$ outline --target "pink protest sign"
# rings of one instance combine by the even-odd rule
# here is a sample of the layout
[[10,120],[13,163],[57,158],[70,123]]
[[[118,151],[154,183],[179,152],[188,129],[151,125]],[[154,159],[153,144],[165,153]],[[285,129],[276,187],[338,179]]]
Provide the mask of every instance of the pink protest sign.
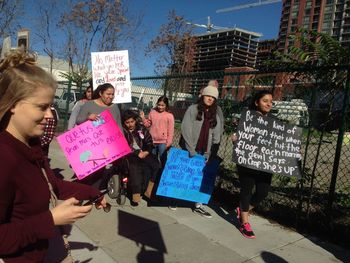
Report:
[[130,148],[126,140],[109,110],[106,110],[100,114],[100,119],[96,121],[87,121],[77,126],[63,134],[57,137],[58,142],[63,150],[66,157],[79,180],[87,176],[117,159],[131,152]]

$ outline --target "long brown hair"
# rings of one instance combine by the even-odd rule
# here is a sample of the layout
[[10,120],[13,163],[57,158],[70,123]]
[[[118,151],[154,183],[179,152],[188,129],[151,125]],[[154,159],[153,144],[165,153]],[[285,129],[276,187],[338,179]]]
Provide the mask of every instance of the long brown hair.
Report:
[[209,107],[204,104],[204,96],[201,96],[198,101],[197,104],[198,113],[196,119],[200,121],[201,121],[204,116],[204,113],[207,108],[208,110],[210,126],[212,128],[216,127],[217,123],[217,104],[217,100],[215,99],[212,105]]

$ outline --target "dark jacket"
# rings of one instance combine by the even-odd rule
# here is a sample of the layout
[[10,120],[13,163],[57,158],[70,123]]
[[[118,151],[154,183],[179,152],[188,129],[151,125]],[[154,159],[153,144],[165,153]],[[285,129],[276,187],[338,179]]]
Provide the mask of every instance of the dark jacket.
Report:
[[[125,128],[124,129],[124,134],[127,141],[131,149],[133,149],[133,137],[134,137],[137,144],[140,148],[143,151],[147,151],[151,153],[154,147],[153,142],[151,135],[147,129],[143,126],[137,124],[135,130],[131,132]],[[139,152],[137,151],[133,151],[137,154]]]
[[39,140],[35,140],[31,144],[30,148],[7,132],[5,131],[0,133],[0,164],[1,168],[0,177],[0,258],[2,258],[7,262],[42,262],[45,256],[48,246],[48,239],[54,236],[55,228],[52,215],[49,209],[50,194],[48,184],[40,168],[44,168],[51,184],[58,198],[62,200],[67,198],[74,197],[79,200],[89,199],[98,194],[98,190],[90,186],[69,182],[56,178],[49,166],[48,160],[44,156],[41,149]]

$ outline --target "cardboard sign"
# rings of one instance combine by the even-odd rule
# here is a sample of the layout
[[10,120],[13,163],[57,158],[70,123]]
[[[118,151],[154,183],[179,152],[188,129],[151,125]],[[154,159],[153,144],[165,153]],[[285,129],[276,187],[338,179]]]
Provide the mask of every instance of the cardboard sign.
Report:
[[215,179],[218,168],[220,164],[220,159],[215,159],[206,166],[204,157],[200,155],[196,155],[190,159],[188,152],[172,147],[169,152],[166,164],[162,174],[160,182],[156,194],[159,195],[164,196],[207,204],[211,196],[214,186]]
[[108,109],[100,114],[99,120],[95,121],[87,121],[79,125],[57,137],[58,142],[72,168],[76,174],[78,179],[82,179],[92,173],[121,157],[131,152],[130,148],[123,134],[120,130],[116,122]]
[[296,126],[284,123],[276,119],[264,116],[254,111],[246,110],[242,112],[237,134],[237,140],[234,144],[233,161],[242,166],[258,170],[289,176],[294,176],[301,178],[300,166],[298,165],[301,158],[301,143],[302,129]]
[[127,49],[122,51],[96,52],[91,53],[92,68],[93,84],[93,88],[96,89],[100,85],[106,83],[112,84],[115,89],[115,96],[113,102],[116,103],[122,103],[131,102],[131,91],[130,72],[128,54]]

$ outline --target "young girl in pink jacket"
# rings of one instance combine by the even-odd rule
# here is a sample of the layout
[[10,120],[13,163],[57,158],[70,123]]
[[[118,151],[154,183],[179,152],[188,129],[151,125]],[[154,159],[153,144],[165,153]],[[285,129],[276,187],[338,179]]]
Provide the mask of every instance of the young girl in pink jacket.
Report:
[[147,119],[142,111],[140,115],[145,126],[150,129],[150,133],[152,137],[155,146],[154,150],[154,154],[158,155],[163,167],[164,167],[166,160],[167,150],[171,147],[173,139],[174,129],[174,117],[172,113],[168,112],[169,106],[169,102],[167,96],[160,96],[157,102],[157,106],[149,114]]

